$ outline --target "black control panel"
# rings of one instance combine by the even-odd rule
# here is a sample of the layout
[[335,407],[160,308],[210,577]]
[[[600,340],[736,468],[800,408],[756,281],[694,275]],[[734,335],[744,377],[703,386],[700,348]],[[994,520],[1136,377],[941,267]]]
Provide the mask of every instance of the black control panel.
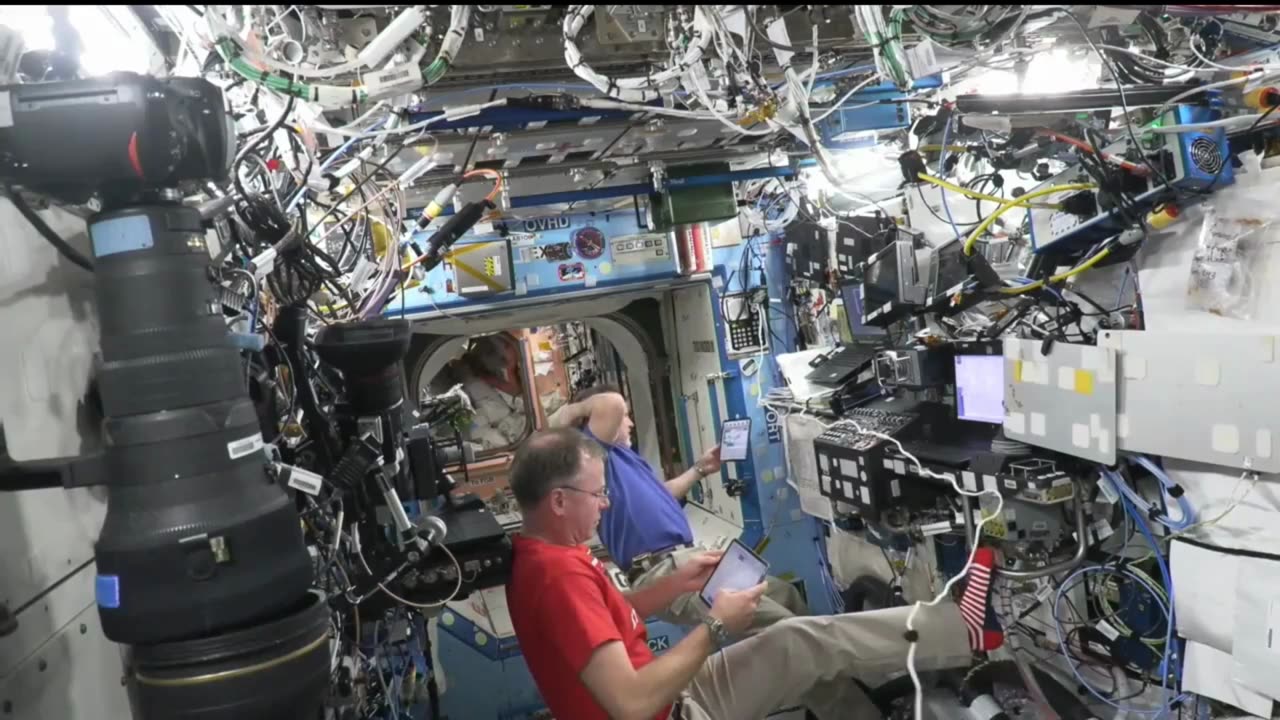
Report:
[[856,408],[813,440],[818,468],[820,491],[822,495],[854,505],[865,515],[873,516],[894,499],[902,496],[901,481],[884,465],[885,449],[893,444],[874,433],[899,439],[919,422],[918,415],[871,408]]

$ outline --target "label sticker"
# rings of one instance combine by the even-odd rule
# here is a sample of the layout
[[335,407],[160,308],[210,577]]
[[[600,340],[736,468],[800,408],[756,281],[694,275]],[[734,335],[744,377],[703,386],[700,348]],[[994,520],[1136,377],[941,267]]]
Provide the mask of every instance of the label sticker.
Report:
[[366,74],[363,78],[366,93],[368,97],[374,99],[411,93],[425,85],[421,72],[417,67],[410,65],[399,65],[376,72]]
[[260,451],[264,448],[264,444],[263,439],[260,433],[255,433],[254,435],[228,443],[227,448],[229,456],[233,460],[239,459],[255,452]]
[[290,487],[313,496],[318,496],[322,487],[322,482],[320,476],[296,468],[290,475],[288,485]]

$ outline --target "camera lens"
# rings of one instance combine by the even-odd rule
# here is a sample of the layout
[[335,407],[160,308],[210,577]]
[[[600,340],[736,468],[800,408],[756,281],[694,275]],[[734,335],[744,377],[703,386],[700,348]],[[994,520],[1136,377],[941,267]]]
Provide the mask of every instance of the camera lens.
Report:
[[318,593],[310,592],[281,619],[207,639],[135,647],[128,661],[131,699],[137,720],[315,720],[330,679],[329,610]]
[[99,379],[103,404],[109,510],[96,547],[98,604],[105,635],[117,642],[146,644],[194,638],[278,616],[295,605],[309,588],[312,572],[295,511],[286,495],[267,474],[257,416],[247,391],[239,352],[229,342],[220,303],[208,271],[210,260],[198,211],[178,205],[148,205],[102,213],[89,221],[95,259],[102,354]]

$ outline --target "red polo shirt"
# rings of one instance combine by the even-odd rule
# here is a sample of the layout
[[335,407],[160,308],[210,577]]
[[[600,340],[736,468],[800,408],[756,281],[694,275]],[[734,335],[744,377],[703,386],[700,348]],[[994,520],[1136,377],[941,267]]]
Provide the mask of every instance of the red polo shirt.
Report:
[[[541,695],[555,717],[579,720],[608,720],[608,713],[597,703],[579,677],[596,648],[612,641],[622,641],[634,668],[638,670],[655,659],[647,644],[647,630],[641,618],[605,573],[602,564],[592,556],[586,546],[563,546],[515,535],[512,577],[506,588],[510,616],[523,654]],[[670,715],[670,706],[657,715],[659,720],[664,720]]]

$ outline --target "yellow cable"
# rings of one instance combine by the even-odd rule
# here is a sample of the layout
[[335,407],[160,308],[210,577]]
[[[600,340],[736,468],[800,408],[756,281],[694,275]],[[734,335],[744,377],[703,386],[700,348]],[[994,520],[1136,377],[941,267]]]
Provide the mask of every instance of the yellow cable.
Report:
[[[1099,252],[1075,267],[1061,274],[1050,277],[1047,283],[1057,283],[1081,273],[1091,268],[1110,254],[1111,248]],[[1021,294],[1042,288],[1046,285],[1046,281],[1042,280],[1030,284],[1013,288],[1003,288],[999,291],[1003,294],[1012,295]]]
[[1011,200],[1001,200],[1002,204],[973,231],[966,241],[964,247],[964,254],[971,255],[979,237],[1005,212],[1015,207],[1025,206],[1026,201],[1049,195],[1068,191],[1096,189],[1096,185],[1084,183],[1076,183],[1039,189],[1028,193],[1019,198]]
[[[1000,204],[1008,203],[1012,199],[985,194],[954,184],[942,179],[921,172],[918,177],[927,182],[966,196],[970,198],[988,201]],[[1045,209],[1060,209],[1062,205],[1053,203],[1034,203],[1024,202],[1028,196],[1024,196],[1012,200],[1015,204],[1025,207],[1033,207]]]

